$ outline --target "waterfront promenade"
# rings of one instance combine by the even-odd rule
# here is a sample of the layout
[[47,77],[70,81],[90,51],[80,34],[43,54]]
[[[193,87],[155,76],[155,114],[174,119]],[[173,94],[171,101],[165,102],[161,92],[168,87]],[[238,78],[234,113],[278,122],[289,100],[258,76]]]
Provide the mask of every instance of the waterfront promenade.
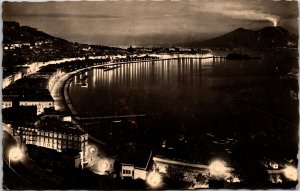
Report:
[[[77,128],[84,132],[87,132],[82,128],[81,128],[76,119],[76,117],[78,114],[76,110],[73,106],[69,97],[68,89],[72,77],[75,75],[85,71],[91,68],[92,67],[87,67],[89,68],[85,68],[81,69],[65,74],[61,77],[59,79],[54,85],[53,88],[50,93],[54,100],[54,103],[55,109],[60,111],[65,112],[71,115],[73,124],[76,124]],[[89,139],[93,140],[93,141],[102,145],[106,144],[102,141],[90,135],[89,134]]]

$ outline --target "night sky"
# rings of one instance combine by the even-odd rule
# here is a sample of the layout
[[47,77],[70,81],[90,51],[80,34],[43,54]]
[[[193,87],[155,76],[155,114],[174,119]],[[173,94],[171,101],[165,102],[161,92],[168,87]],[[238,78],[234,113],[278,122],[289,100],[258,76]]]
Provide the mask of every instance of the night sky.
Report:
[[32,2],[5,2],[2,4],[3,12],[3,20],[19,21],[21,25],[26,25],[34,27],[49,34],[72,41],[91,44],[118,45],[158,45],[196,41],[200,41],[221,35],[240,27],[257,30],[267,26],[272,26],[276,23],[294,33],[298,33],[298,5],[297,1],[265,0],[225,0],[173,1],[169,0],[161,1],[129,1],[122,0],[118,1],[98,1]]

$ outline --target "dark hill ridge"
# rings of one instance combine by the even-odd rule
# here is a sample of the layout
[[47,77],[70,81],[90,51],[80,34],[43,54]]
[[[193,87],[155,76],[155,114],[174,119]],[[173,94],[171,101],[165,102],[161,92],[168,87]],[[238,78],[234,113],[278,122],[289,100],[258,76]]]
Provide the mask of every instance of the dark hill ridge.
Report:
[[37,30],[37,29],[27,26],[20,26],[20,24],[16,22],[12,21],[4,21],[3,24],[3,43],[13,43],[18,41],[21,42],[26,42],[33,43],[39,40],[56,42],[63,43],[71,43],[61,38],[54,37],[50,35],[43,32]]
[[266,27],[262,29],[257,31],[248,30],[248,29],[239,28],[233,31],[218,37],[204,41],[191,43],[190,46],[199,47],[213,47],[236,48],[266,48],[285,47],[296,48],[298,45],[298,36],[292,33],[281,27]]

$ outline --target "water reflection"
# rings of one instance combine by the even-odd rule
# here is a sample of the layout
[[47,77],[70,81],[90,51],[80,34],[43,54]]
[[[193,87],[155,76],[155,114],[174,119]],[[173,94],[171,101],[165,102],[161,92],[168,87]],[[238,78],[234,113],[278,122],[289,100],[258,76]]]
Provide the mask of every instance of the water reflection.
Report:
[[[171,85],[177,85],[181,83],[188,83],[192,85],[196,85],[201,82],[202,75],[207,74],[211,74],[214,70],[213,68],[216,62],[216,59],[211,58],[207,59],[184,59],[176,60],[178,59],[157,61],[138,62],[132,63],[122,64],[121,67],[110,70],[99,69],[94,69],[88,74],[87,72],[79,75],[75,77],[75,84],[84,82],[80,79],[84,78],[84,75],[88,75],[90,79],[86,79],[85,83],[90,83],[92,88],[96,87],[98,84],[115,85],[119,84],[125,87],[132,86],[136,86],[142,82],[145,83],[155,83],[159,82],[160,84],[168,86]],[[221,64],[221,59],[218,59],[217,62]]]

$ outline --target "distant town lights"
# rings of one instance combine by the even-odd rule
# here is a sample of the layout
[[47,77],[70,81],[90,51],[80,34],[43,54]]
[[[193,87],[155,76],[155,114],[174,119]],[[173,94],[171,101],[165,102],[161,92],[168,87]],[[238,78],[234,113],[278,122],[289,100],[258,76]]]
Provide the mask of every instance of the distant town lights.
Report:
[[286,178],[293,181],[296,181],[298,176],[297,175],[297,168],[296,168],[293,166],[288,165],[283,169],[283,173]]

